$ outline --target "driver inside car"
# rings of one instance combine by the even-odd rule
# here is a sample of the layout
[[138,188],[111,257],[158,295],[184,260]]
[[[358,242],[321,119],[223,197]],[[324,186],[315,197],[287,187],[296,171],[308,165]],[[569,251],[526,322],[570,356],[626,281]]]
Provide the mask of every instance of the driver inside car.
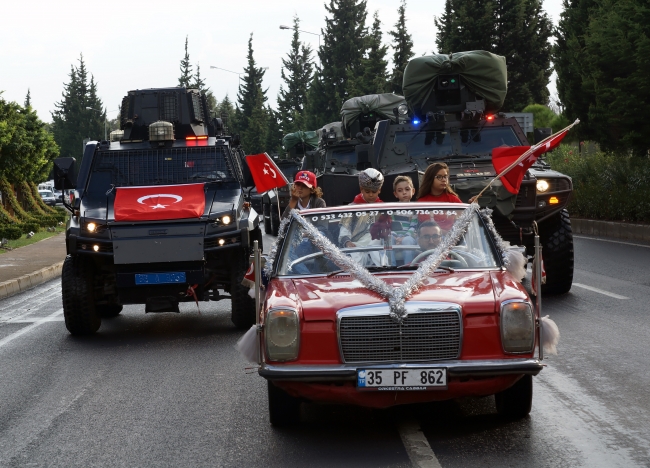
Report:
[[425,221],[418,226],[417,233],[417,241],[420,248],[423,252],[436,248],[440,244],[441,236],[441,230],[437,223],[433,221]]

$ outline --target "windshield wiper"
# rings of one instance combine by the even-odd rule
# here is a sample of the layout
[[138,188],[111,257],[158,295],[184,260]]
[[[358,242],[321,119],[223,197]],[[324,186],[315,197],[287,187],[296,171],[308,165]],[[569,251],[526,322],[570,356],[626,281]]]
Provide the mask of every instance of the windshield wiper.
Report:
[[[370,266],[366,267],[367,270],[371,272],[382,271],[397,269],[398,267],[393,266],[389,265],[384,265],[386,266]],[[345,272],[345,270],[336,270],[326,275],[326,277],[329,277]]]
[[[415,270],[419,268],[419,265],[406,264],[395,268],[402,270]],[[445,266],[438,266],[436,270],[443,270],[448,271],[452,273],[456,272],[453,268]]]

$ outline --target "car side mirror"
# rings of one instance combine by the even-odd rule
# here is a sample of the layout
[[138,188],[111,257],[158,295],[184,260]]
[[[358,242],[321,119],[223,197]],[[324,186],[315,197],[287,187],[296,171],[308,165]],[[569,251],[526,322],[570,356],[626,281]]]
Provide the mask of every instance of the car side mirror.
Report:
[[55,158],[53,171],[54,181],[54,187],[58,190],[75,189],[77,182],[76,159],[72,157]]

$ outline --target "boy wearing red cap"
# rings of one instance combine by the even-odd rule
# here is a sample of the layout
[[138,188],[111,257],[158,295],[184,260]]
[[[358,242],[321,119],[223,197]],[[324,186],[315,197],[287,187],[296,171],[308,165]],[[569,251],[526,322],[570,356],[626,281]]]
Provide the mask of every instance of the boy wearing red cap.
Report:
[[300,211],[304,209],[315,208],[322,208],[326,207],[326,203],[322,198],[323,194],[322,190],[317,185],[317,180],[315,174],[309,171],[300,171],[296,174],[291,191],[291,198],[282,215],[283,218],[288,217],[291,210],[296,208]]

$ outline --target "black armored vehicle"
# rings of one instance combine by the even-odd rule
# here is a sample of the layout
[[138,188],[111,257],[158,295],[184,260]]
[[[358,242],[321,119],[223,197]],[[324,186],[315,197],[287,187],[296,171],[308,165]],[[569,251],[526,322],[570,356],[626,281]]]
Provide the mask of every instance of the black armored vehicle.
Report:
[[[516,119],[499,112],[506,95],[507,83],[505,59],[483,50],[453,54],[418,57],[411,60],[404,71],[403,87],[406,103],[394,107],[394,119],[378,120],[371,132],[362,130],[364,141],[353,145],[355,156],[346,169],[337,160],[337,173],[325,172],[330,186],[338,188],[335,195],[358,191],[357,181],[344,173],[371,166],[383,172],[386,178],[380,197],[385,201],[395,201],[392,192],[392,179],[399,174],[409,174],[416,185],[428,166],[437,162],[445,162],[450,168],[450,184],[465,203],[480,192],[496,174],[492,162],[492,149],[501,146],[526,146],[530,144]],[[493,209],[493,220],[502,237],[512,244],[525,246],[528,254],[533,256],[534,222],[538,225],[543,248],[544,264],[547,276],[543,291],[556,294],[568,292],[572,286],[574,257],[572,232],[567,206],[572,190],[571,178],[554,170],[541,158],[526,172],[518,194],[510,194],[498,180],[479,198],[479,204]],[[330,191],[324,188],[326,203],[335,202]],[[364,112],[363,108],[358,106],[357,112]]]
[[131,90],[122,101],[119,141],[92,141],[87,143],[77,175],[74,158],[61,158],[55,161],[56,186],[62,189],[76,188],[78,196],[69,208],[73,214],[66,231],[67,254],[62,272],[62,297],[66,327],[73,334],[89,334],[99,330],[101,319],[118,315],[125,304],[145,304],[145,312],[179,312],[179,302],[195,302],[230,298],[232,302],[232,320],[236,326],[246,328],[255,322],[254,302],[241,282],[249,264],[249,257],[254,240],[262,242],[258,215],[246,201],[241,187],[253,184],[245,178],[242,163],[243,153],[236,138],[224,134],[220,119],[210,119],[205,98],[198,90],[181,88]]

